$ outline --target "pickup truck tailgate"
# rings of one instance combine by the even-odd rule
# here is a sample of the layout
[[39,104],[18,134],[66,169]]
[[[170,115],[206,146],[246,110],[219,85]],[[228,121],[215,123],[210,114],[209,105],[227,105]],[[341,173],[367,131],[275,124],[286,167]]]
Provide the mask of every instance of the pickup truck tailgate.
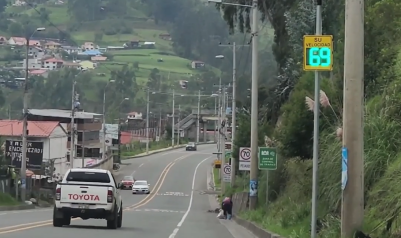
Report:
[[101,186],[79,185],[70,185],[66,184],[61,186],[61,197],[60,202],[63,203],[89,204],[107,204],[107,196],[109,187],[105,186]]

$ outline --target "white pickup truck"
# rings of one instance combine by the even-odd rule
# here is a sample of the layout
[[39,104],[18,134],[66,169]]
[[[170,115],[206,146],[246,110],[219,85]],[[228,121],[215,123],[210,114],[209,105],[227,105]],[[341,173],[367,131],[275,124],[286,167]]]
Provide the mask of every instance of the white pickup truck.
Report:
[[53,226],[57,227],[61,227],[64,225],[70,225],[71,218],[79,217],[85,220],[88,219],[107,219],[107,227],[110,229],[116,229],[122,227],[122,218],[123,214],[122,201],[119,191],[118,183],[115,180],[113,175],[107,170],[99,169],[75,168],[68,170],[61,183],[57,185],[56,189],[54,210],[53,215]]

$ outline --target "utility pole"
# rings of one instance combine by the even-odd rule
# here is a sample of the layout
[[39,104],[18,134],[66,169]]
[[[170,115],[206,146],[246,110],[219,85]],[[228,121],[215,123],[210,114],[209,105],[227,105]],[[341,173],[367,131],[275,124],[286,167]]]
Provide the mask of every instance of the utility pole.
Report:
[[[312,203],[311,226],[311,238],[316,238],[317,234],[317,217],[318,203],[317,199],[318,193],[318,173],[319,151],[319,128],[320,106],[320,75],[319,71],[315,71],[315,78],[314,99],[315,97],[314,104],[314,125],[313,148],[313,160],[312,185],[313,183],[312,190]],[[316,35],[322,35],[322,0],[317,0],[316,11]]]
[[103,118],[102,122],[103,126],[103,160],[107,159],[106,152],[106,90],[109,84],[115,82],[115,80],[109,80],[104,89],[103,94]]
[[[213,98],[215,99],[214,112],[214,116],[215,116],[219,115],[217,113],[217,97]],[[216,131],[217,123],[215,119],[214,124],[214,140],[216,140]]]
[[181,144],[180,143],[180,133],[181,135],[180,130],[180,121],[181,123],[180,119],[181,121],[180,115],[181,117],[181,112],[180,103],[179,106],[179,110],[178,123],[178,127],[177,132],[178,130],[177,137],[177,145]]
[[82,154],[81,155],[82,162],[81,160],[82,165],[81,163],[81,168],[85,168],[85,153],[84,155],[85,150],[84,146],[86,145],[84,145],[85,141],[85,135],[84,137],[85,131],[82,131],[82,136],[81,151]]
[[[221,138],[220,131],[222,119],[221,111],[222,104],[221,106],[222,99],[221,94],[222,96],[221,78],[220,76],[219,80],[218,91],[218,124],[217,128],[218,132],[218,137],[217,148],[219,153],[221,152]],[[218,154],[218,158],[221,159],[221,155],[222,154]],[[223,160],[222,163],[223,165]]]
[[174,120],[175,114],[175,92],[173,89],[172,97],[173,95],[172,106],[172,130],[171,128],[172,132],[172,147],[174,147],[174,142],[175,126],[175,118]]
[[[226,105],[226,95],[225,97],[226,92],[226,88],[224,87],[223,86],[222,97],[222,104],[221,113],[222,117],[221,119],[221,123],[219,126],[219,134],[223,134],[219,137],[221,138],[220,144],[221,150],[221,156],[222,166],[223,168],[226,163],[225,158],[225,139],[226,135],[224,132],[227,125],[226,120],[226,115],[225,111]],[[224,194],[226,185],[224,181],[221,181],[221,190],[222,194]],[[220,168],[221,180],[223,180],[224,176],[224,170]]]
[[27,120],[28,114],[28,86],[29,66],[28,68],[29,60],[29,38],[26,38],[26,48],[25,69],[25,80],[24,84],[23,103],[23,122],[22,143],[22,157],[20,174],[21,178],[21,200],[24,202],[26,199],[26,172],[27,152],[27,148],[28,126],[28,118]]
[[146,154],[149,154],[149,108],[150,94],[149,96],[150,92],[148,87],[147,92],[147,107],[146,124]]
[[232,88],[233,86],[232,93],[232,131],[231,133],[232,137],[232,141],[234,141],[236,128],[236,86],[237,88],[236,81],[236,52],[238,48],[250,46],[248,45],[237,45],[236,42],[233,42],[233,44],[228,44],[222,45],[222,44],[219,46],[226,47],[232,47],[233,61],[233,73]]
[[344,89],[343,124],[343,150],[347,150],[348,155],[347,178],[347,183],[342,195],[341,230],[341,237],[347,238],[352,237],[355,230],[361,228],[363,222],[364,210],[364,143],[363,127],[364,113],[364,23],[364,2],[356,0],[346,0],[345,5],[345,38],[344,61]]
[[[251,108],[251,161],[250,182],[254,187],[255,192],[251,192],[249,204],[250,209],[252,210],[256,209],[258,198],[257,185],[258,187],[258,36],[258,24],[259,20],[258,15],[258,0],[253,0],[252,9],[252,81]],[[251,185],[250,188],[251,191]]]
[[197,117],[197,122],[196,126],[197,130],[196,137],[196,142],[199,143],[200,126],[200,104],[201,96],[201,92],[199,89],[198,94],[198,102]]
[[74,168],[75,153],[75,91],[76,81],[73,81],[72,88],[71,108],[71,113],[70,132],[71,139],[70,148],[70,167],[73,168]]
[[162,125],[161,110],[161,106],[159,109],[159,128],[158,132],[159,142],[161,138],[161,129]]
[[26,45],[25,68],[25,77],[23,97],[23,121],[22,144],[22,155],[20,175],[21,177],[21,199],[24,203],[25,202],[26,198],[26,172],[27,152],[27,148],[28,126],[28,92],[29,60],[29,55],[30,39],[36,32],[45,30],[45,28],[37,28],[30,36],[26,36],[25,41]]

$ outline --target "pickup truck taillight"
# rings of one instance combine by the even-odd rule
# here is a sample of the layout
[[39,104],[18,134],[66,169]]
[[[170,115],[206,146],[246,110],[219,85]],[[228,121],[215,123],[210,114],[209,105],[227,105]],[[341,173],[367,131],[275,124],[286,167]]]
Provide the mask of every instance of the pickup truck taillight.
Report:
[[56,194],[55,198],[58,202],[61,198],[61,188],[57,188],[56,190]]
[[108,203],[112,203],[113,201],[113,191],[112,190],[108,190],[107,197],[107,201]]

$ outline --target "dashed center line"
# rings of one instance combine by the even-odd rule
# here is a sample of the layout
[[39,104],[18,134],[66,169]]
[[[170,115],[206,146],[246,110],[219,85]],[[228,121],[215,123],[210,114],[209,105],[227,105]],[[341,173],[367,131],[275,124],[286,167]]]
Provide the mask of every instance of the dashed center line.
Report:
[[182,214],[186,212],[186,211],[171,210],[161,209],[133,209],[129,211],[142,212],[152,212],[169,213],[182,213]]
[[185,194],[181,192],[167,192],[163,193],[159,193],[156,195],[163,196],[175,196],[188,197],[189,195],[190,194]]

